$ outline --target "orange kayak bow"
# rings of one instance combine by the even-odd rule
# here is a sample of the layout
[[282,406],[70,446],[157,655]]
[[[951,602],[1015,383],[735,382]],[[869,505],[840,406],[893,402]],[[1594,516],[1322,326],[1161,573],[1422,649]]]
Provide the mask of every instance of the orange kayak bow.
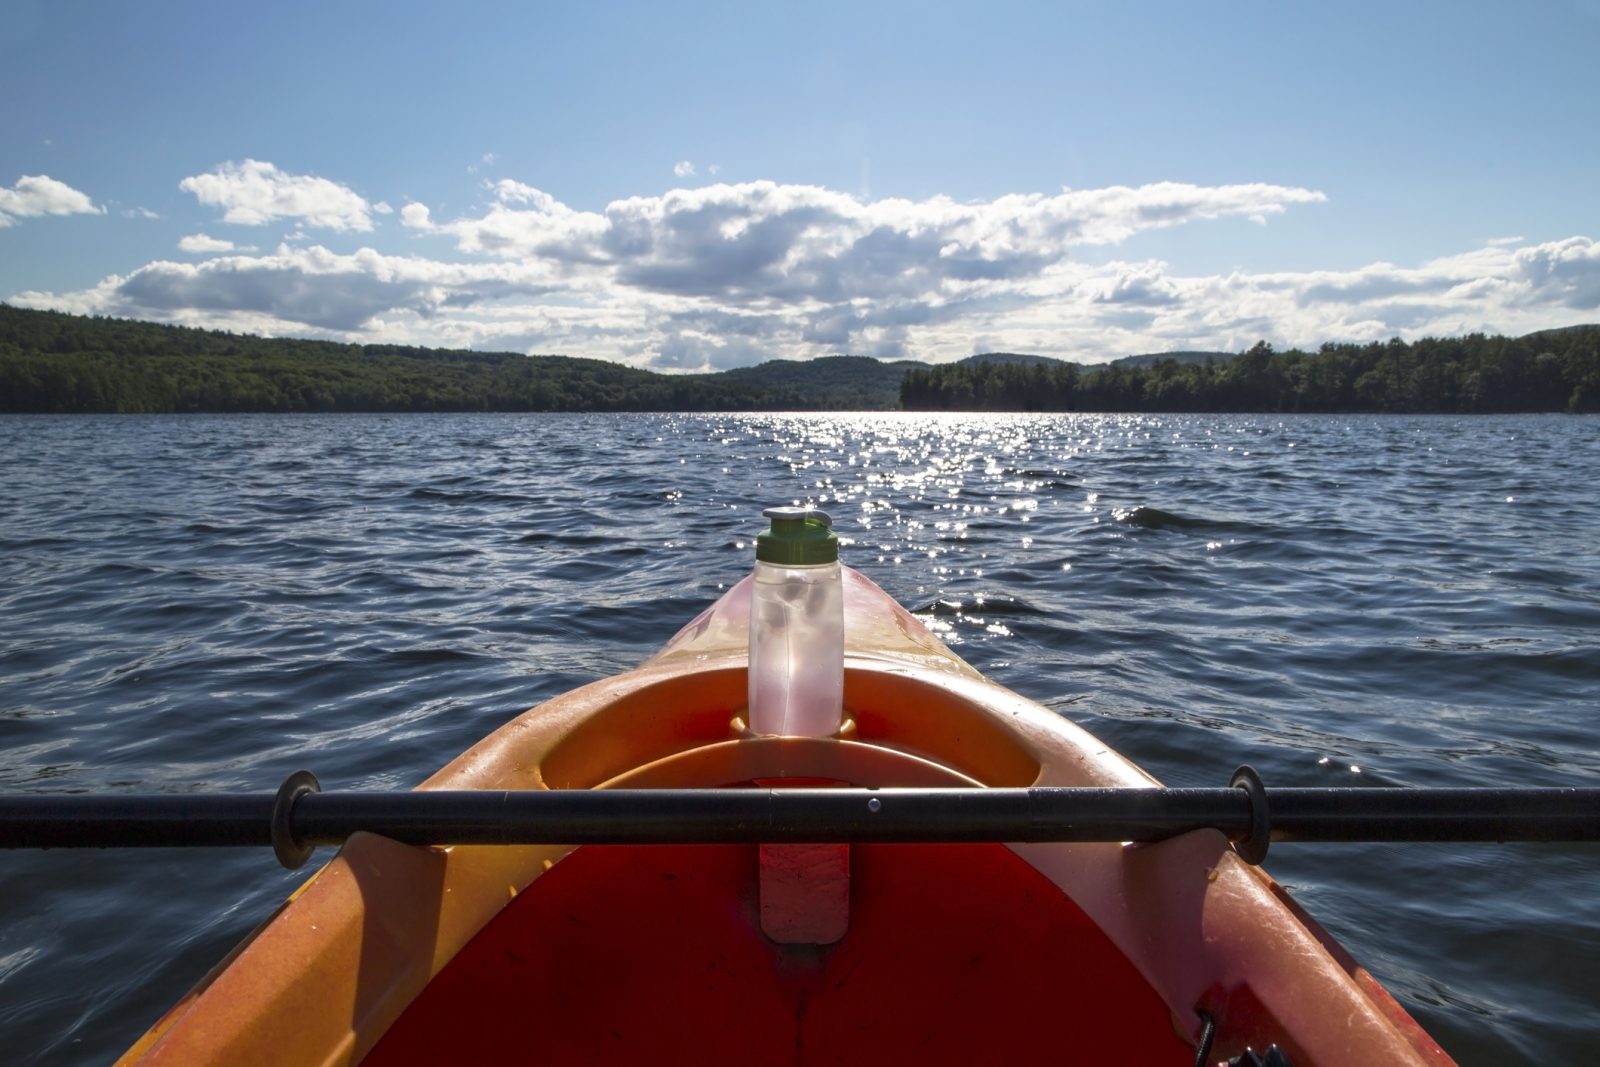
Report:
[[[1217,830],[1199,830],[1158,843],[754,845],[410,846],[361,832],[124,1055],[123,1065],[553,1063],[833,1064],[1066,1062],[1148,1064],[1244,1063],[1274,1047],[1293,1065],[1449,1064],[1450,1060],[1383,988]],[[575,790],[749,786],[1155,787],[1155,780],[1077,726],[979,675],[866,577],[845,571],[845,728],[834,738],[751,737],[744,724],[750,581],[740,582],[639,668],[556,697],[509,722],[422,784],[422,790]]]

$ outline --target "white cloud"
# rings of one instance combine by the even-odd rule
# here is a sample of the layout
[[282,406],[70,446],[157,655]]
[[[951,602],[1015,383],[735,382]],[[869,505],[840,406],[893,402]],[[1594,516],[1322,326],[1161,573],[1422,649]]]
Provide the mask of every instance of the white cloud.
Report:
[[[611,304],[644,303],[701,314],[739,311],[760,315],[766,354],[800,357],[824,351],[943,357],[965,330],[1003,331],[1021,308],[1051,300],[1064,308],[1078,276],[1069,255],[1079,245],[1116,243],[1136,232],[1231,215],[1277,214],[1293,204],[1323,200],[1316,191],[1265,185],[1208,187],[1174,184],[1005,197],[961,205],[948,199],[865,201],[827,189],[762,182],[712,186],[614,202],[600,212],[575,211],[537,188],[503,180],[486,215],[440,224],[463,252],[554,264],[571,281],[606,293]],[[1102,279],[1084,291],[1101,301],[1117,303],[1121,320],[1129,321],[1134,301],[1175,300],[1171,283],[1147,274],[1141,279]],[[688,328],[666,311],[654,350],[677,366],[699,352],[710,367],[730,358],[728,348],[696,343]],[[1053,354],[1084,341],[1057,331],[1039,347]],[[1110,308],[1099,311],[1111,326]]]
[[47,215],[92,214],[104,214],[104,209],[95,205],[89,196],[62,182],[44,175],[22,176],[11,188],[0,187],[0,227],[12,225],[18,218],[37,217]]
[[1125,266],[1119,265],[1115,275],[1099,277],[1083,293],[1094,303],[1145,307],[1170,306],[1182,300],[1178,284],[1164,276],[1162,265],[1146,263]]
[[456,235],[460,251],[515,258],[583,259],[582,251],[569,251],[570,245],[591,240],[604,229],[604,220],[590,213],[574,211],[537,188],[506,178],[489,185],[496,201],[482,218],[440,224],[434,228]]
[[452,265],[415,257],[386,256],[368,248],[343,256],[320,246],[301,248],[283,244],[270,254],[221,256],[193,264],[157,260],[127,275],[108,278],[93,290],[61,297],[39,293],[18,294],[19,305],[142,318],[175,319],[225,327],[236,316],[253,321],[276,321],[273,333],[291,332],[296,324],[328,331],[359,333],[379,314],[399,312],[425,318],[445,309],[466,309],[485,302],[537,298],[550,290],[540,268],[498,264]]
[[241,248],[230,241],[211,237],[202,233],[184,236],[178,243],[179,250],[194,254],[213,254],[234,251],[254,251],[254,247],[246,246]]
[[674,175],[678,177],[691,177],[696,175],[696,169],[693,163],[689,161],[680,161],[674,165],[673,170]]
[[121,212],[122,217],[132,219],[155,220],[162,219],[159,214],[149,209],[141,207],[125,209]]
[[1532,300],[1539,303],[1553,302],[1572,309],[1592,312],[1600,308],[1600,243],[1580,236],[1517,250],[1512,254],[1517,277],[1529,286]]
[[949,199],[865,201],[824,188],[761,182],[716,185],[612,202],[602,213],[575,211],[541,190],[511,181],[496,182],[496,202],[483,217],[456,220],[439,228],[455,235],[462,251],[514,258],[543,257],[572,265],[608,269],[619,284],[650,291],[734,301],[811,298],[832,302],[848,297],[899,298],[950,296],[966,287],[1031,278],[1066,260],[1073,246],[1117,243],[1139,232],[1228,216],[1272,215],[1294,205],[1325,199],[1314,190],[1260,184],[1204,187],[1176,183],[1000,197],[994,201],[959,204]]
[[227,162],[208,173],[182,179],[180,188],[195,195],[201,203],[223,209],[223,221],[243,225],[262,225],[277,219],[294,219],[305,225],[341,231],[370,231],[373,227],[369,212],[377,209],[348,187],[320,177],[287,174],[268,162],[246,159],[241,163]]
[[[1236,350],[1263,338],[1279,344],[1314,347],[1326,341],[1371,341],[1454,335],[1475,331],[1515,334],[1595,319],[1600,311],[1600,243],[1582,236],[1520,248],[1490,246],[1408,267],[1379,262],[1355,270],[1260,273],[1188,278],[1168,275],[1163,264],[1142,264],[1137,273],[1173,298],[1144,309],[1146,318],[1124,334],[1123,351],[1150,350],[1152,338],[1172,338],[1177,346]],[[1120,326],[1111,315],[1091,313],[1087,328]],[[1102,272],[1126,274],[1127,265],[1113,265]]]
[[425,205],[415,202],[409,202],[402,207],[400,214],[400,220],[403,227],[414,229],[427,230],[432,227],[430,212]]

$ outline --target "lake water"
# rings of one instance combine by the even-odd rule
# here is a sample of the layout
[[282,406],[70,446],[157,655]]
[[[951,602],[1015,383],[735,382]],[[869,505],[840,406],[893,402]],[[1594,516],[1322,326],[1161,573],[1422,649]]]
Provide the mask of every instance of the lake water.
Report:
[[[915,611],[982,672],[1083,724],[1172,786],[1224,785],[1238,763],[1254,763],[1270,785],[1600,785],[1600,420],[1593,418],[879,415],[12,417],[0,419],[0,780],[4,792],[265,791],[302,766],[336,789],[408,788],[509,717],[547,697],[636,664],[749,568],[763,505],[809,500],[831,511],[846,558]],[[1600,845],[1311,845],[1277,845],[1266,865],[1464,1064],[1591,1063],[1600,1044]],[[279,870],[268,851],[0,852],[0,1045],[11,1063],[101,1063],[115,1057],[305,876]]]

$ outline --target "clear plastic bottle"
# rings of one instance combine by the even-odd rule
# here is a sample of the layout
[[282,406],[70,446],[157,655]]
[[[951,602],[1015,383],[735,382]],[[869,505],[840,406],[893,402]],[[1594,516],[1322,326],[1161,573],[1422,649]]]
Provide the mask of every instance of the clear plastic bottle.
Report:
[[843,598],[837,539],[831,531],[831,519],[820,510],[796,507],[773,507],[763,512],[772,528],[758,537],[750,614],[749,657],[749,724],[756,735],[831,736],[841,729],[843,676]]

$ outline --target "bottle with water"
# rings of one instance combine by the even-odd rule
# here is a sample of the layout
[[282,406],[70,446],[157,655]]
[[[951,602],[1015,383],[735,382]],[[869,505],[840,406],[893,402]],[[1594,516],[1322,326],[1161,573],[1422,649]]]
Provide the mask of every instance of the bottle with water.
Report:
[[758,537],[750,616],[749,647],[749,724],[754,735],[831,736],[841,729],[843,677],[843,593],[837,541],[828,515],[815,508],[775,507],[762,512],[772,522],[769,530]]

